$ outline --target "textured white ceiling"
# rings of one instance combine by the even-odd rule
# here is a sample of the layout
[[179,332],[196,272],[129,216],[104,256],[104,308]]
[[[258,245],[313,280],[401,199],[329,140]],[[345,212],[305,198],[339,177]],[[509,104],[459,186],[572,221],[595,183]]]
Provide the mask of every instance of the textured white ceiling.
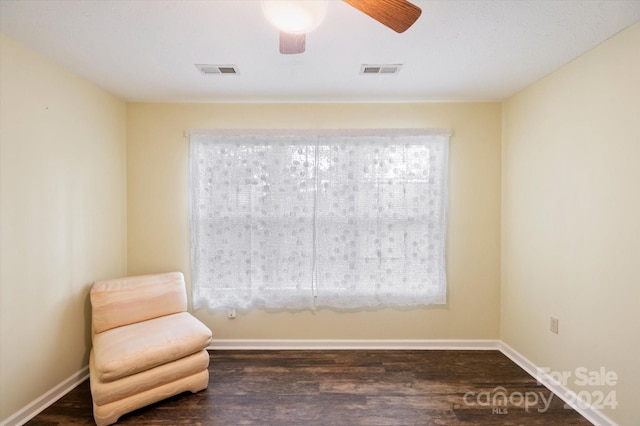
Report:
[[[424,11],[416,24],[403,34],[397,34],[339,0],[330,1],[326,18],[321,27],[307,36],[307,51],[300,55],[279,55],[278,50],[278,32],[263,17],[260,1],[86,0],[0,0],[0,32],[40,52],[61,65],[130,101],[261,102],[319,102],[485,101],[502,100],[570,61],[624,28],[640,19],[640,0],[536,0],[412,1]],[[236,64],[241,75],[203,76],[193,65],[203,63]],[[400,63],[404,65],[398,75],[359,75],[361,64]]]

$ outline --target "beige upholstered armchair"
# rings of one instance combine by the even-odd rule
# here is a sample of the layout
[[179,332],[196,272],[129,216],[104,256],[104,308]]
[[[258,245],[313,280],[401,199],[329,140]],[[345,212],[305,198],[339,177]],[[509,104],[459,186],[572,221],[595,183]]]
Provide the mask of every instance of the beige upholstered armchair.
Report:
[[97,282],[92,285],[90,296],[92,308],[92,338],[93,346],[90,356],[90,381],[93,404],[94,418],[98,426],[108,425],[116,422],[120,416],[136,409],[186,391],[196,392],[207,388],[209,376],[208,372],[209,356],[205,348],[209,345],[212,335],[209,329],[186,311],[187,303],[184,279],[180,272],[124,278]]

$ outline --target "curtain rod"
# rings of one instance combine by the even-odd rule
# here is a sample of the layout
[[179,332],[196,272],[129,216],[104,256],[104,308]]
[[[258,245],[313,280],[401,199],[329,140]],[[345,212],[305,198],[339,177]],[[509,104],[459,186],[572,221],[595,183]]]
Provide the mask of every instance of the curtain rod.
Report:
[[257,136],[261,135],[272,136],[416,136],[433,135],[452,136],[454,132],[450,129],[440,128],[377,128],[375,129],[189,129],[184,132],[185,137],[210,135],[221,136]]

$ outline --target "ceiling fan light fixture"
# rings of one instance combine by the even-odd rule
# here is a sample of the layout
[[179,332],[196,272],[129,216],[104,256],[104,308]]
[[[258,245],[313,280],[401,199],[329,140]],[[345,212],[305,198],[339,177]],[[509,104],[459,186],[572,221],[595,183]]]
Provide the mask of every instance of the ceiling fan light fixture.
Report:
[[264,13],[268,21],[277,28],[282,31],[288,33],[307,33],[317,28],[322,22],[326,14],[327,6],[327,0],[263,0],[262,3]]

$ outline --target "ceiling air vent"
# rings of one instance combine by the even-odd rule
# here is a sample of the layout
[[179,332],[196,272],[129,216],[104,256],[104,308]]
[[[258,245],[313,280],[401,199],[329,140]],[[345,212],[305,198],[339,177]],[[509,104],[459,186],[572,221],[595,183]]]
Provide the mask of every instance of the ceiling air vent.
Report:
[[360,74],[397,74],[402,66],[402,64],[363,64],[360,70]]
[[204,64],[195,64],[196,68],[202,73],[206,75],[218,75],[222,74],[229,75],[238,75],[239,71],[236,65],[226,65]]

